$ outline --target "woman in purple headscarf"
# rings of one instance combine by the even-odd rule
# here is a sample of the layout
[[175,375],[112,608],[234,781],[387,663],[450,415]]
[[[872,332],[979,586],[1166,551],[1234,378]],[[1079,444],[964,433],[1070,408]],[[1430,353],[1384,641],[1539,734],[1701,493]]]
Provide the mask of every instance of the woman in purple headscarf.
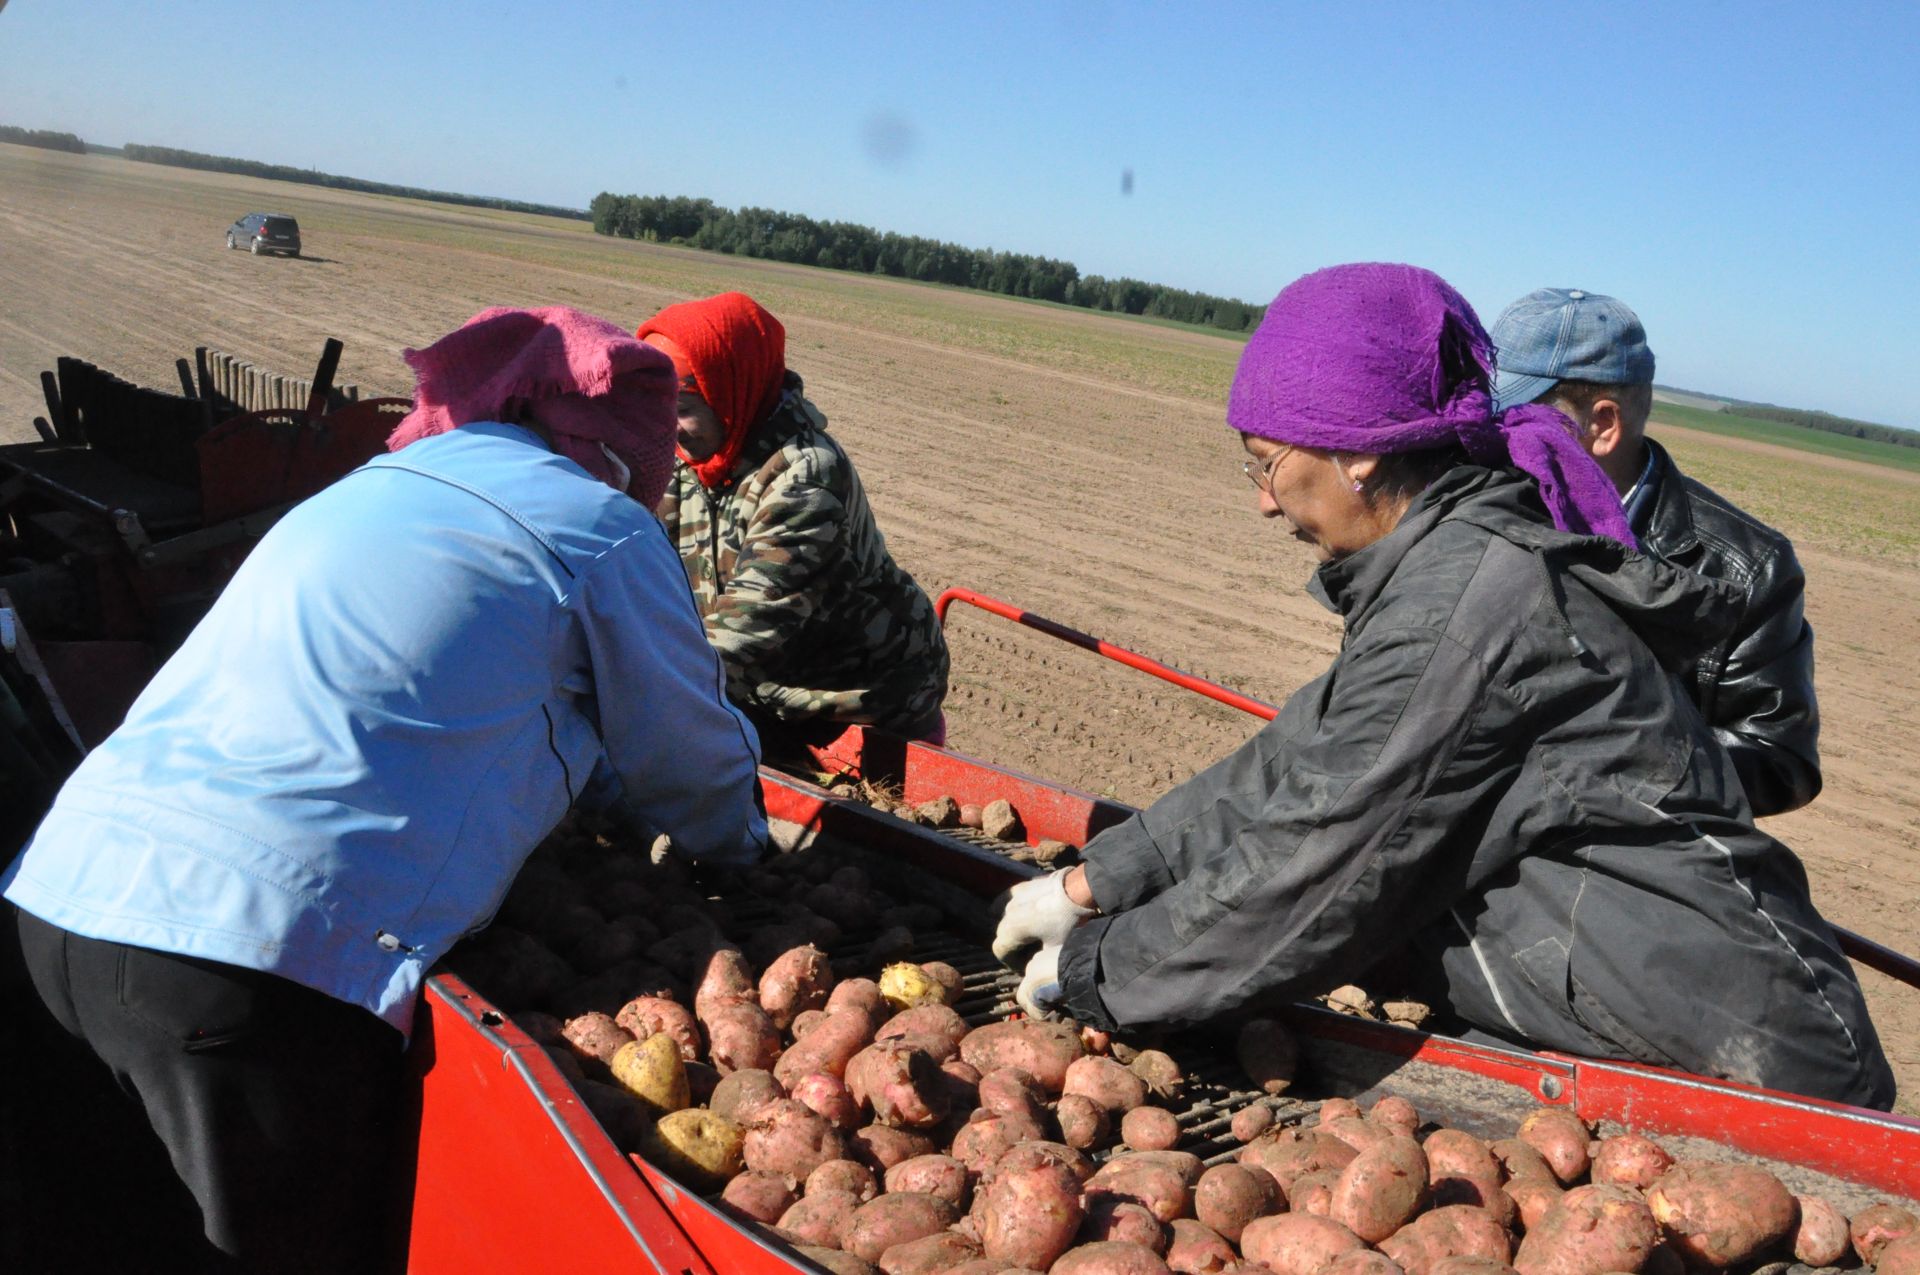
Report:
[[1472,308],[1432,272],[1396,265],[1352,265],[1309,274],[1278,295],[1240,363],[1228,407],[1264,517],[1278,518],[1323,559],[1308,589],[1346,623],[1341,654],[1246,745],[1085,847],[1085,864],[1016,888],[994,941],[1001,956],[1037,943],[1020,992],[1029,1011],[1059,1006],[1081,1022],[1112,1031],[1228,1019],[1355,980],[1387,960],[1452,1026],[1515,1044],[1638,1061],[1869,1106],[1889,1107],[1895,1085],[1851,970],[1809,898],[1804,870],[1788,848],[1757,830],[1730,762],[1671,673],[1733,622],[1733,598],[1721,586],[1638,555],[1614,491],[1555,410],[1529,405],[1495,417],[1488,388],[1496,354]]

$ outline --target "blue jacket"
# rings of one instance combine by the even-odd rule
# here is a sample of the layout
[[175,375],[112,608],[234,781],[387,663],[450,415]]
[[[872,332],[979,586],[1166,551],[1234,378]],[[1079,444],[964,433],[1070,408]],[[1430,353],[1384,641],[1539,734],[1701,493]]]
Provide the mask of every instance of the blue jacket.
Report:
[[758,738],[725,697],[722,668],[705,638],[677,555],[654,516],[517,427],[480,423],[419,442],[369,463],[290,512],[257,546],[207,616],[134,704],[124,724],[82,763],[1,885],[19,907],[75,933],[272,972],[373,1011],[406,1033],[424,971],[458,939],[488,922],[521,864],[605,760],[638,811],[694,857],[746,863],[764,852],[767,828],[756,797]]

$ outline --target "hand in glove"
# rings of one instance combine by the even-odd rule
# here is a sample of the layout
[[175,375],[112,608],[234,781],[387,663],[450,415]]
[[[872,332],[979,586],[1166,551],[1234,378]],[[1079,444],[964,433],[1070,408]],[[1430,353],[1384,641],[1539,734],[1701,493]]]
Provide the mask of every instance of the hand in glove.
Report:
[[1058,966],[1062,948],[1058,943],[1049,943],[1029,961],[1015,997],[1023,1011],[1031,1017],[1038,1019],[1051,1017],[1063,999],[1063,991],[1058,980]]
[[994,955],[1004,963],[1013,952],[1030,945],[1059,946],[1081,921],[1096,914],[1095,909],[1079,906],[1068,897],[1065,885],[1066,874],[1073,869],[1065,869],[1014,886],[996,931],[992,947]]

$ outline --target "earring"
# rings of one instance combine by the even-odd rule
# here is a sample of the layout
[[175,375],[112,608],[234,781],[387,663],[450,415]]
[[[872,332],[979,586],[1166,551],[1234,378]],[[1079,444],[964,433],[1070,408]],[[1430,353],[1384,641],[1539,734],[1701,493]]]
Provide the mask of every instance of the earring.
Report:
[[1352,483],[1352,490],[1358,494],[1364,490],[1362,481],[1358,480],[1354,480]]

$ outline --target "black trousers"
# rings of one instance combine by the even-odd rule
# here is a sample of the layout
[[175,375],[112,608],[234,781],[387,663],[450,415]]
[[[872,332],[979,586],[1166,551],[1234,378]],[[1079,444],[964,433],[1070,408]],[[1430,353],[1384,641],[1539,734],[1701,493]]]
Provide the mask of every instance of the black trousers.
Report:
[[407,1163],[401,1036],[372,1013],[273,975],[72,934],[8,905],[0,940],[12,971],[6,988],[8,1068],[18,1079],[6,1085],[7,1161],[0,1169],[18,1231],[0,1251],[19,1271],[376,1271],[401,1269],[398,1221]]

